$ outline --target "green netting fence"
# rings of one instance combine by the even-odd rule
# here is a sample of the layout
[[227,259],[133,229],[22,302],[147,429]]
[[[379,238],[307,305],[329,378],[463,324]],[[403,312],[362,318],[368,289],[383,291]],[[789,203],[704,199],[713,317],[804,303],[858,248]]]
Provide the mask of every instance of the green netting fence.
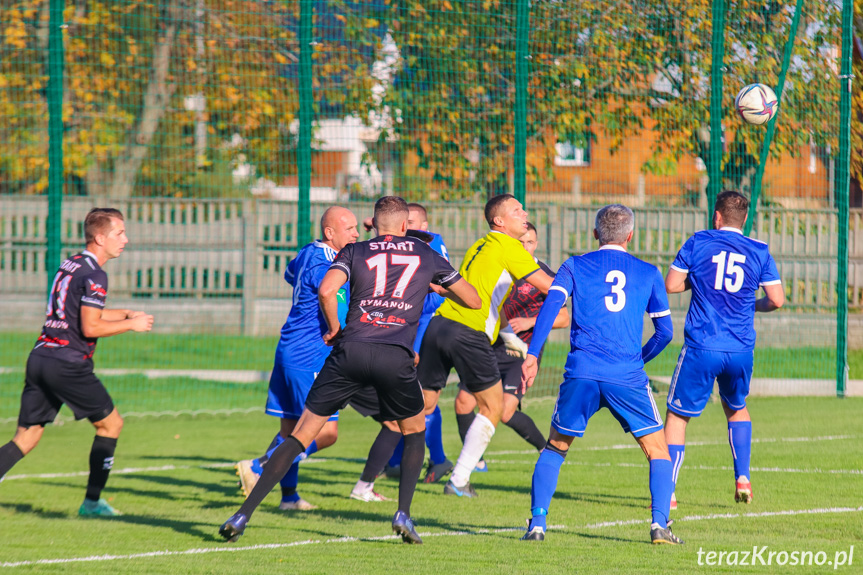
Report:
[[[431,229],[442,234],[457,265],[472,242],[486,232],[481,209],[488,197],[509,191],[524,201],[539,232],[538,256],[556,268],[567,256],[593,250],[592,218],[600,205],[620,201],[636,210],[637,228],[632,252],[665,270],[686,237],[707,226],[713,197],[723,189],[739,189],[753,198],[752,236],[769,242],[784,281],[789,304],[780,312],[759,317],[754,392],[821,395],[861,393],[863,333],[863,214],[859,189],[861,161],[849,142],[860,137],[860,90],[852,91],[852,52],[862,30],[854,31],[851,0],[776,2],[741,0],[596,1],[318,0],[9,0],[0,6],[0,403],[0,419],[15,417],[26,355],[40,330],[45,288],[60,259],[82,248],[82,218],[92,206],[115,206],[125,213],[130,244],[124,255],[108,264],[111,306],[144,309],[156,315],[154,332],[107,338],[99,344],[96,366],[125,413],[260,409],[280,327],[291,305],[283,268],[301,245],[314,237],[322,210],[334,203],[348,206],[363,220],[380,194],[396,194],[427,205]],[[741,87],[756,81],[772,86],[781,98],[778,117],[767,126],[748,126],[737,117],[732,101]],[[556,333],[549,346],[535,396],[554,395],[567,349],[566,334]],[[669,379],[680,345],[687,298],[674,296],[675,344],[647,368],[658,386]]]

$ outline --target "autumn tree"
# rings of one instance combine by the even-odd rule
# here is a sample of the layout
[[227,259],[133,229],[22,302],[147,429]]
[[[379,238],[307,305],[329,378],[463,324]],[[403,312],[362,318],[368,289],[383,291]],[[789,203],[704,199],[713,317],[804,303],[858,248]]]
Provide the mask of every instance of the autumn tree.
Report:
[[[230,170],[241,162],[254,167],[255,175],[277,179],[296,170],[293,128],[299,107],[296,66],[300,54],[296,38],[300,3],[245,0],[68,0],[64,18],[65,67],[63,148],[65,177],[91,194],[124,197],[132,195],[221,195],[231,183]],[[0,180],[11,190],[39,192],[47,186],[47,116],[46,112],[48,0],[16,0],[1,10],[4,22],[0,72],[0,114],[9,137],[0,142]],[[367,111],[371,81],[358,49],[337,50],[318,42],[319,101],[348,100],[341,112]]]

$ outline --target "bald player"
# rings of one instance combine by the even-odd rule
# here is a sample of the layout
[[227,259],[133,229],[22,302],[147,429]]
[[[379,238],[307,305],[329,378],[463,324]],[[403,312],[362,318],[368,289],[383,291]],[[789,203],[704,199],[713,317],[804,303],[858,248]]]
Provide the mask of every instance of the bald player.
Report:
[[[236,466],[245,497],[249,495],[257,482],[270,455],[293,431],[303,411],[308,393],[332,348],[324,343],[322,336],[328,332],[328,326],[319,305],[318,289],[337,253],[345,246],[356,242],[359,236],[356,217],[349,209],[334,205],[326,210],[320,221],[321,238],[303,247],[289,264],[285,272],[285,279],[293,288],[292,306],[280,336],[269,386],[266,413],[280,419],[280,430],[273,439],[265,455],[257,459],[240,461]],[[307,510],[315,508],[297,494],[299,460],[335,443],[338,432],[337,424],[338,413],[328,420],[314,440],[293,464],[281,481],[282,499],[279,507],[283,510]],[[347,301],[343,287],[338,296],[341,302]]]

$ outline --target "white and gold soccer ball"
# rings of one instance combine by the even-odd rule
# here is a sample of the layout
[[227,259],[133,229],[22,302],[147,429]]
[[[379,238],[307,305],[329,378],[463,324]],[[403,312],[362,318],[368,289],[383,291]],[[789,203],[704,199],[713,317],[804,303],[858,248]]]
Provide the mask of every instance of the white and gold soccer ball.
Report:
[[775,116],[778,110],[778,100],[774,91],[768,86],[758,83],[754,83],[743,87],[737,95],[735,99],[735,108],[737,112],[744,121],[750,124],[758,125],[765,124]]

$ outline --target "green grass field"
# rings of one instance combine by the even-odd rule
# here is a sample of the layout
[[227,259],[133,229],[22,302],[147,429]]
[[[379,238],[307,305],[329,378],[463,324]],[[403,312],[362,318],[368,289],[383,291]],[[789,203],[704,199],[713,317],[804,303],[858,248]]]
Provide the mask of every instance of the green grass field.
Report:
[[[745,507],[734,504],[731,462],[720,405],[711,404],[702,418],[691,424],[686,462],[679,479],[675,532],[687,541],[683,547],[655,547],[648,544],[648,467],[639,449],[605,410],[592,419],[585,439],[576,441],[565,465],[548,520],[553,528],[543,544],[518,542],[528,512],[530,478],[537,454],[505,426],[498,431],[487,453],[491,472],[472,476],[480,496],[475,501],[442,496],[442,485],[419,485],[412,512],[426,543],[420,547],[406,546],[389,536],[394,503],[367,504],[347,499],[377,427],[349,410],[342,416],[339,442],[301,465],[301,494],[320,508],[310,512],[279,512],[276,492],[264,502],[239,542],[227,545],[218,538],[217,528],[242,503],[231,462],[256,455],[268,444],[276,428],[275,420],[262,414],[128,418],[105,496],[126,515],[112,520],[85,520],[75,517],[84,492],[92,428],[85,423],[49,426],[39,448],[14,468],[0,487],[0,571],[11,573],[276,573],[603,573],[818,573],[833,569],[828,567],[698,567],[698,551],[750,551],[755,544],[776,551],[823,551],[829,560],[863,540],[863,436],[859,422],[863,399],[756,398],[749,401],[754,420],[753,470],[754,504]],[[452,459],[460,448],[450,401],[444,407],[445,448]],[[546,430],[552,408],[551,399],[527,400],[526,409]],[[380,478],[376,489],[389,497],[397,496],[396,482]],[[838,572],[861,573],[863,549],[858,549],[852,565],[839,567]],[[12,436],[14,423],[0,425],[0,434]]]
[[[123,412],[181,412],[191,410],[251,409],[262,405],[266,394],[266,382],[246,383],[230,383],[177,376],[149,379],[141,374],[111,375],[99,371],[109,369],[240,370],[269,371],[272,367],[275,339],[211,335],[204,337],[192,335],[127,334],[118,338],[106,338],[99,342],[95,360],[97,373],[105,383]],[[757,348],[755,356],[755,377],[831,379],[835,377],[835,349],[826,348]],[[36,337],[31,334],[0,332],[0,366],[14,371],[0,374],[0,421],[16,417],[26,358]],[[556,394],[568,350],[568,343],[550,343],[546,348],[539,376],[531,393],[536,397]],[[680,345],[671,345],[646,367],[650,376],[671,376],[680,350]],[[863,378],[863,350],[849,351],[850,376],[853,380]],[[445,391],[445,396],[454,393],[454,387]]]
[[[128,334],[123,337],[100,339],[95,358],[97,368],[261,370],[271,369],[277,338],[213,335],[198,335]],[[758,377],[785,378],[831,378],[835,376],[835,348],[781,348],[759,347],[755,354],[755,372]],[[0,366],[22,368],[38,334],[0,331]],[[680,349],[680,345],[671,345],[646,367],[650,375],[668,375],[673,371]],[[562,365],[568,351],[568,343],[549,343],[544,354],[543,365]],[[849,350],[850,378],[863,380],[863,350]],[[130,346],[134,346],[134,353],[130,353]]]

